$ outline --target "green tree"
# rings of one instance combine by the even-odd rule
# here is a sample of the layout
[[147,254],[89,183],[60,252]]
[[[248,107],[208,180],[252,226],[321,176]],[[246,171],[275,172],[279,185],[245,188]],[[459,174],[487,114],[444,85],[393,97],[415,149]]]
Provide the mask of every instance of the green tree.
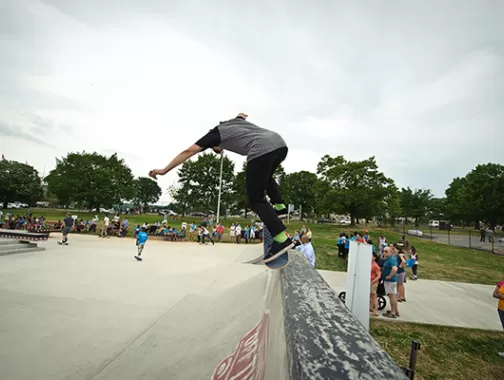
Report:
[[173,201],[168,208],[169,208],[176,212],[185,216],[188,211],[195,208],[192,202],[191,191],[188,184],[182,184],[178,183],[169,187],[168,190],[169,194]]
[[[183,197],[190,196],[190,204],[193,208],[197,208],[201,211],[206,212],[211,211],[216,212],[217,207],[219,184],[220,162],[222,158],[211,153],[204,153],[199,155],[197,159],[187,161],[182,165],[178,171],[179,181],[179,186],[174,198],[175,202],[180,202],[179,196]],[[234,167],[234,163],[226,156],[224,156],[223,167],[222,186],[221,203],[226,205],[230,204],[233,199]],[[179,192],[184,190],[185,194]]]
[[406,217],[406,222],[408,217],[411,217],[415,219],[415,225],[418,226],[422,218],[423,218],[427,215],[429,211],[429,207],[433,196],[430,190],[426,189],[415,189],[414,191],[408,187],[406,188],[402,188],[399,194],[400,202],[404,217]]
[[35,202],[43,196],[42,182],[36,169],[30,165],[8,160],[0,160],[0,201],[4,208],[7,208],[7,203],[16,201],[23,202],[30,204]]
[[293,204],[297,207],[301,206],[302,212],[301,218],[307,214],[311,214],[316,210],[317,190],[317,183],[319,180],[316,174],[308,171],[302,171],[298,172],[290,173],[284,176],[282,189],[285,193],[284,197],[288,203]]
[[[246,188],[246,169],[248,163],[244,162],[241,171],[236,174],[232,187],[233,191],[233,196],[232,200],[233,208],[238,212],[244,212],[244,218],[247,218],[248,213],[251,211],[248,200],[248,196]],[[281,164],[275,171],[273,175],[274,179],[279,183],[281,190],[282,194],[284,197],[287,191],[285,186],[286,184],[285,177],[286,179],[286,174],[284,169]]]
[[241,171],[237,173],[234,179],[233,186],[233,192],[234,196],[233,203],[233,209],[239,212],[243,211],[244,215],[244,218],[247,218],[248,213],[250,210],[246,188],[246,162],[244,162]]
[[46,179],[49,192],[57,196],[58,200],[64,204],[73,202],[93,208],[98,208],[102,206],[109,207],[121,203],[121,199],[132,199],[136,193],[132,174],[130,169],[115,153],[109,157],[95,153],[84,153],[69,153],[66,157],[56,160],[56,168],[50,172]]
[[374,157],[361,161],[346,161],[343,156],[332,157],[326,154],[319,163],[317,167],[317,172],[324,184],[319,186],[319,191],[324,191],[322,196],[323,200],[319,202],[319,210],[322,209],[326,213],[346,213],[350,214],[352,226],[358,218],[361,218],[378,215],[381,213],[382,201],[395,187],[394,182],[379,171]]
[[490,164],[479,165],[463,178],[455,178],[446,191],[446,198],[447,210],[451,218],[467,224],[474,223],[477,228],[480,221],[487,223],[493,227],[504,222],[504,166],[499,164]]
[[133,202],[137,205],[146,208],[149,203],[156,203],[159,199],[161,197],[162,191],[157,182],[149,178],[145,177],[139,177],[134,181],[135,191],[135,196]]
[[440,219],[444,219],[446,215],[446,198],[433,198],[430,200],[429,209],[429,219],[440,220]]

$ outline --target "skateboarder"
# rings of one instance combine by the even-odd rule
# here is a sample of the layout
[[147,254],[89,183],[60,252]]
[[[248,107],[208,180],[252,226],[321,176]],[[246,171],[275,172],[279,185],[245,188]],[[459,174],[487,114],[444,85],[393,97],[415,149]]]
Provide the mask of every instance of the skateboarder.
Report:
[[[246,179],[246,186],[250,207],[255,211],[271,233],[274,240],[267,258],[277,257],[294,246],[291,240],[285,233],[286,228],[279,217],[287,215],[287,209],[281,195],[279,186],[273,177],[274,172],[286,158],[288,149],[284,140],[278,133],[257,126],[247,121],[247,114],[240,113],[237,117],[221,123],[192,145],[176,156],[165,168],[151,170],[148,175],[157,180],[157,176],[166,174],[193,156],[211,147],[215,153],[220,153],[225,149],[243,156],[247,156]],[[272,205],[265,199],[265,192],[270,199]]]
[[72,229],[74,223],[74,219],[72,218],[71,213],[68,213],[66,218],[64,220],[64,227],[62,231],[62,240],[57,242],[61,245],[62,244],[68,245],[68,235]]
[[136,243],[137,247],[137,255],[133,257],[139,261],[143,261],[141,255],[146,243],[148,239],[148,233],[147,235],[146,230],[143,226],[141,230],[138,234]]

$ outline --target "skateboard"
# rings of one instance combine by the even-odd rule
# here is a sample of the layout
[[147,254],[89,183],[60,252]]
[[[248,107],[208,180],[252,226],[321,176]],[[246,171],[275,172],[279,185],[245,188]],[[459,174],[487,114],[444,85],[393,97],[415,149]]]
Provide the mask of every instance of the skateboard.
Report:
[[60,241],[56,242],[60,245],[68,245],[68,242],[63,243],[63,242]]
[[[285,267],[289,264],[289,260],[288,251],[287,251],[271,261],[264,263],[268,268],[277,270]],[[265,225],[263,229],[264,247],[264,252],[263,254],[265,259],[273,243],[273,237],[268,230]]]

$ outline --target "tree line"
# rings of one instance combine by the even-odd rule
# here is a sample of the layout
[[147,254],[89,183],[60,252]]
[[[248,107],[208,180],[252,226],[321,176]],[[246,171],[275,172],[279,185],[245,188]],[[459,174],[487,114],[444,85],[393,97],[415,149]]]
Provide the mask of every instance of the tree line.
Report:
[[[493,226],[504,223],[504,165],[490,163],[477,166],[464,177],[454,178],[442,198],[435,198],[429,189],[398,188],[393,180],[380,171],[374,156],[360,161],[350,161],[341,156],[324,155],[321,159],[315,172],[301,171],[287,174],[282,166],[275,173],[286,202],[302,209],[303,217],[329,217],[333,215],[349,215],[352,224],[361,219],[375,219],[384,224],[395,224],[400,217],[418,225],[430,219],[447,220],[456,225],[478,225],[480,221]],[[156,182],[146,177],[134,178],[130,168],[115,154],[110,156],[84,152],[69,154],[65,157],[56,160],[56,167],[42,180],[34,168],[26,164],[5,160],[0,162],[0,197],[5,203],[15,201],[33,202],[42,198],[66,205],[71,203],[92,208],[115,206],[126,200],[144,208],[158,201],[163,191]],[[217,208],[221,157],[212,153],[204,153],[180,166],[178,170],[178,182],[167,189],[173,201],[168,207],[181,214],[191,211],[215,212]],[[221,214],[242,214],[246,217],[250,210],[248,204],[245,184],[246,162],[236,174],[234,162],[224,155],[222,181]]]

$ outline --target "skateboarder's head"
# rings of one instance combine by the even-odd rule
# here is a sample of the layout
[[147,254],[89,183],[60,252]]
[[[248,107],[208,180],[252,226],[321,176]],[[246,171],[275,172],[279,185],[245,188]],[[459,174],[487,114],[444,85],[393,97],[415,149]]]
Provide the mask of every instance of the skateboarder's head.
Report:
[[239,113],[236,118],[239,118],[245,120],[248,118],[248,115],[244,113]]

